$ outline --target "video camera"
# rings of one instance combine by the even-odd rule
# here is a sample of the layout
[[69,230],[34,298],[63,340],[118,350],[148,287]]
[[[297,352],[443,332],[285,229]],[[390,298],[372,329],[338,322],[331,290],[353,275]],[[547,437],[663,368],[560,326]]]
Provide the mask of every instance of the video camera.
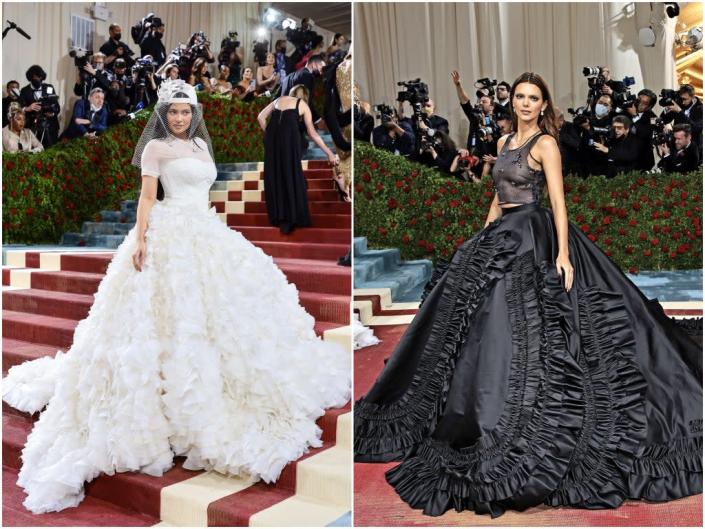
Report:
[[637,101],[637,96],[631,93],[630,89],[635,83],[635,79],[632,77],[625,77],[620,84],[623,88],[623,90],[616,92],[613,97],[616,107],[623,109],[636,105]]
[[131,35],[134,41],[137,45],[141,45],[144,39],[147,35],[150,29],[162,26],[162,19],[158,17],[152,12],[151,12],[134,25],[131,28]]
[[678,91],[670,89],[662,89],[660,93],[660,98],[658,102],[661,107],[667,107],[673,105],[679,98]]
[[74,63],[77,68],[81,70],[87,65],[89,64],[90,57],[93,55],[93,51],[84,49],[79,47],[72,47],[68,55],[74,59]]
[[396,84],[405,88],[405,90],[398,92],[396,101],[401,102],[408,101],[415,109],[418,104],[420,111],[420,105],[429,99],[428,87],[426,83],[421,82],[420,78],[408,81],[401,81]]
[[483,94],[494,98],[495,92],[494,87],[498,84],[496,79],[483,78],[477,80],[474,85],[477,90],[476,93],[477,97],[481,97]]
[[221,50],[227,51],[228,54],[236,50],[241,44],[238,38],[238,32],[234,31],[229,31],[228,36],[221,41]]
[[308,28],[301,27],[297,28],[287,28],[286,35],[287,40],[292,43],[299,52],[303,55],[312,48],[314,39],[319,35],[316,32]]

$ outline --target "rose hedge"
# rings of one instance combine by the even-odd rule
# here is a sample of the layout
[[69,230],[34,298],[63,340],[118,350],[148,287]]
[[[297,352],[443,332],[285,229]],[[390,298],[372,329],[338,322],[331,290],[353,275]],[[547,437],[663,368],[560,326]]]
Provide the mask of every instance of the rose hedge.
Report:
[[[118,209],[122,199],[135,198],[141,184],[137,169],[130,164],[134,149],[150,112],[145,110],[137,119],[109,128],[104,134],[93,140],[81,138],[63,142],[41,153],[3,154],[2,188],[3,192],[3,238],[6,243],[56,243],[66,231],[79,231],[83,220],[96,218],[101,209]],[[236,100],[199,93],[212,142],[217,163],[262,160],[264,156],[262,134],[256,119],[258,113],[271,100],[262,98],[246,103]]]
[[[643,270],[697,269],[702,267],[702,170],[685,175],[671,174],[644,175],[637,173],[621,175],[613,179],[591,177],[585,180],[571,176],[565,178],[564,185],[570,222],[578,227],[624,270],[633,273]],[[465,183],[362,142],[355,143],[355,236],[366,236],[372,247],[398,247],[404,259],[430,258],[434,260],[451,256],[455,248],[482,228],[493,196],[491,178],[479,184]],[[548,206],[548,198],[544,196],[543,205]]]

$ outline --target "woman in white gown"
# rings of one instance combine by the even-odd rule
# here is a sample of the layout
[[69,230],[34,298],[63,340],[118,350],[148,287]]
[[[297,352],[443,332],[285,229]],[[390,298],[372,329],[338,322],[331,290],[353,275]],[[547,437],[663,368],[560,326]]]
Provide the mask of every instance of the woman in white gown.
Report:
[[[186,456],[184,468],[211,470],[273,483],[287,463],[297,459],[311,447],[321,446],[320,429],[315,422],[326,408],[343,406],[350,398],[350,356],[341,346],[322,341],[314,333],[314,320],[299,304],[298,293],[268,255],[222,223],[209,204],[209,190],[217,175],[210,144],[194,89],[181,81],[170,81],[161,86],[159,100],[138,144],[133,162],[141,168],[142,182],[136,225],[117,250],[98,289],[88,316],[78,324],[70,350],[13,367],[3,382],[3,400],[15,408],[31,413],[43,410],[24,446],[18,484],[28,493],[24,505],[35,514],[76,506],[84,497],[84,483],[103,473],[138,471],[157,476],[171,468],[175,456]],[[163,184],[164,200],[156,200],[158,179]]]

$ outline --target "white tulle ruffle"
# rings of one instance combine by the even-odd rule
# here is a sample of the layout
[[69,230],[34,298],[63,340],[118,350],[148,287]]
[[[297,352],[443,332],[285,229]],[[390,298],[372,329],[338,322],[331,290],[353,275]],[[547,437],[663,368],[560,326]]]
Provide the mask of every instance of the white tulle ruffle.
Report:
[[186,456],[185,468],[213,470],[273,483],[287,463],[297,459],[311,447],[320,446],[320,430],[315,421],[327,408],[343,406],[350,398],[350,357],[342,346],[320,340],[313,331],[314,320],[299,304],[298,293],[270,257],[220,221],[214,211],[168,199],[153,206],[146,235],[147,253],[142,273],[134,270],[131,257],[136,247],[136,233],[132,229],[116,253],[98,290],[88,317],[78,324],[70,351],[13,367],[3,382],[3,400],[24,411],[34,412],[44,408],[23,450],[18,483],[28,493],[24,506],[36,513],[59,510],[76,505],[82,500],[84,483],[101,474],[134,470],[159,476],[172,466],[174,455]]

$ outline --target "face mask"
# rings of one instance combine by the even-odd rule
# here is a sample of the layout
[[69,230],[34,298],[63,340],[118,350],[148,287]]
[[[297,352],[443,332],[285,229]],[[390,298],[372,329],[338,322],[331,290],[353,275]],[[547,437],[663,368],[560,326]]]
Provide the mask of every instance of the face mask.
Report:
[[122,34],[120,33],[116,33],[114,37],[114,38],[116,41],[120,41],[122,36]]
[[111,96],[116,97],[119,95],[119,89],[109,89],[109,92]]
[[18,88],[15,88],[13,87],[10,92],[10,94],[16,98],[19,98],[19,95],[20,93]]
[[163,34],[157,31],[156,33],[155,31],[155,34],[156,38],[161,39],[162,39],[163,35]]
[[104,67],[104,65],[103,63],[99,63],[95,65],[95,69],[98,71],[102,71]]
[[609,113],[609,109],[606,105],[600,104],[598,103],[595,108],[595,113],[598,118],[600,118],[604,117]]
[[40,88],[42,83],[41,80],[36,80],[36,79],[31,81],[31,85],[36,89],[38,89]]

